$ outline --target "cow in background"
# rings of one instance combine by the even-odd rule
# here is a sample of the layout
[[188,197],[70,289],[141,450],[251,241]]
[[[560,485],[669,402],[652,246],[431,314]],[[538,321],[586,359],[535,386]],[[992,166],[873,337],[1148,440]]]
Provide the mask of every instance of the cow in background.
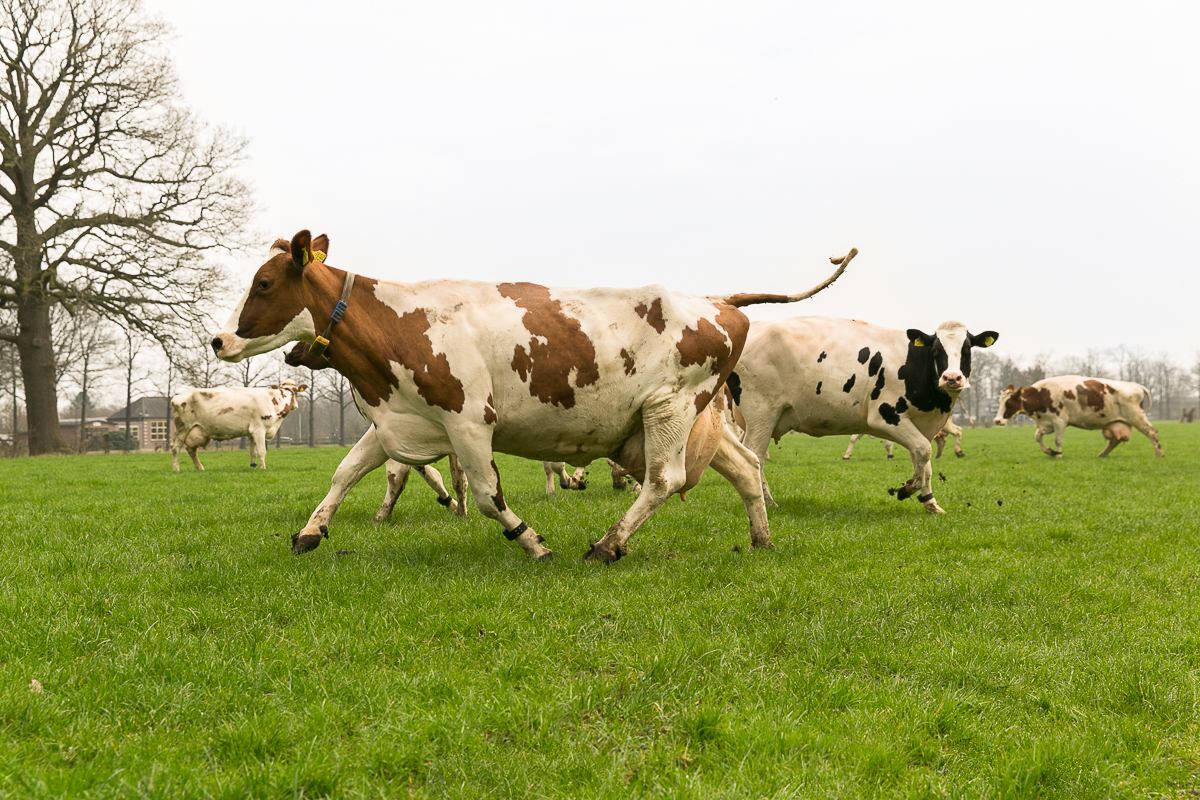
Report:
[[[1002,426],[1022,412],[1029,416],[1038,424],[1035,439],[1043,452],[1056,458],[1062,458],[1063,435],[1068,426],[1087,430],[1101,430],[1108,444],[1098,457],[1105,457],[1118,445],[1130,439],[1132,426],[1149,438],[1153,444],[1156,456],[1163,456],[1156,429],[1150,423],[1146,415],[1152,401],[1147,387],[1131,382],[1070,375],[1044,379],[1026,387],[1015,388],[1010,384],[1000,395],[998,412],[994,424]],[[1052,450],[1044,444],[1043,437],[1050,432],[1055,435],[1055,445]]]
[[266,442],[273,439],[284,419],[296,405],[297,395],[308,387],[289,380],[269,388],[251,388],[247,387],[196,389],[176,394],[170,401],[174,424],[174,436],[171,448],[174,471],[179,472],[179,450],[186,449],[198,471],[204,470],[196,452],[213,440],[222,441],[249,436],[253,441],[250,466],[266,468]]
[[[741,354],[750,320],[738,309],[751,304],[799,302],[832,284],[857,252],[835,260],[840,269],[812,290],[794,295],[740,294],[700,297],[667,291],[664,287],[567,289],[523,283],[438,280],[401,284],[356,276],[323,263],[328,239],[304,230],[272,247],[224,328],[210,342],[219,359],[234,362],[296,341],[321,342],[330,363],[349,379],[377,435],[359,442],[346,458],[366,473],[392,458],[418,466],[452,453],[459,456],[480,512],[503,525],[503,534],[536,560],[552,556],[541,537],[506,504],[492,452],[502,452],[534,460],[563,460],[578,467],[608,456],[642,478],[643,490],[630,508],[584,556],[609,563],[625,555],[627,539],[687,482],[686,445],[697,421],[718,394]],[[718,443],[710,464],[737,488],[749,516],[752,546],[771,546],[756,457],[729,434]],[[327,533],[329,518],[318,510],[292,541],[295,553],[314,549]]]
[[1192,423],[1195,419],[1198,407],[1194,406],[1188,409],[1184,409],[1181,415],[1181,423]]
[[[903,486],[888,491],[901,500],[915,494],[929,513],[944,513],[932,494],[931,440],[944,428],[958,395],[969,386],[972,348],[991,346],[999,336],[994,330],[972,335],[961,322],[945,322],[931,335],[916,329],[891,330],[856,320],[801,317],[751,324],[743,354],[728,384],[747,425],[744,443],[765,463],[769,443],[792,431],[818,436],[866,433],[899,444],[909,450],[914,474]],[[768,503],[775,504],[763,474],[763,490]]]

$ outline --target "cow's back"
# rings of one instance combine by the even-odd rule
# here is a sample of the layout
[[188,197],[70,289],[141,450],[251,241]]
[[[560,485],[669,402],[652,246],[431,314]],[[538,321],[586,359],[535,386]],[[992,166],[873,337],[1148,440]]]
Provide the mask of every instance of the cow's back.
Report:
[[1022,402],[1030,416],[1051,415],[1064,416],[1070,426],[1091,430],[1101,429],[1114,422],[1136,423],[1146,418],[1144,405],[1148,391],[1140,384],[1122,380],[1092,378],[1078,375],[1048,377],[1031,385],[1028,397],[1023,393]]

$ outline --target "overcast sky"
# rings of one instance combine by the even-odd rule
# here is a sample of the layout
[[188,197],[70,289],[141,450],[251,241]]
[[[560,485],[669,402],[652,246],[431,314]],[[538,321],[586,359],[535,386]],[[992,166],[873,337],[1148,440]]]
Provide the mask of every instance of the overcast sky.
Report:
[[[256,189],[264,247],[303,228],[331,235],[330,264],[397,282],[438,278],[522,280],[561,286],[663,284],[689,293],[800,292],[827,277],[830,257],[858,247],[861,253],[838,284],[799,306],[747,309],[753,319],[805,314],[853,317],[891,327],[932,330],[948,318],[1001,333],[996,353],[1026,358],[1042,352],[1060,357],[1123,345],[1189,362],[1200,347],[1200,278],[1197,274],[1200,150],[1200,5],[1193,2],[820,3],[287,2],[145,0],[175,28],[173,51],[186,99],[209,123],[229,126],[250,138],[247,177]],[[246,283],[262,258],[235,264]]]

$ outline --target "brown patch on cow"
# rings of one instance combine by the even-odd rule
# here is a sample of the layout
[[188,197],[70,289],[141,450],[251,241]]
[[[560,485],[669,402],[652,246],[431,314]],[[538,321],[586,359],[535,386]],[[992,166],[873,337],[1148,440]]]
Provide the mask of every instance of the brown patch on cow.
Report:
[[[526,348],[516,346],[512,365],[524,383],[527,375],[531,395],[546,403],[569,409],[575,405],[575,388],[595,384],[600,379],[594,344],[583,331],[579,321],[566,315],[559,301],[550,299],[549,288],[531,283],[505,283],[496,287],[501,295],[513,300],[518,307],[526,310],[521,322],[532,335]],[[575,387],[570,382],[573,370],[575,375]],[[539,337],[545,340],[545,345],[539,341]]]
[[500,478],[497,467],[493,458],[491,465],[496,478],[497,489],[495,494],[491,498],[496,509],[501,512],[507,510],[502,488],[500,482]]
[[636,369],[632,355],[624,348],[619,352],[624,361],[624,370],[626,375],[632,375],[636,373]]
[[262,420],[267,421],[271,420],[273,415],[262,415],[261,418]]
[[1063,393],[1064,398],[1068,400],[1074,400],[1076,396],[1074,392],[1069,389],[1065,389]]
[[710,357],[715,358],[718,362],[729,355],[730,349],[727,335],[714,324],[702,318],[697,320],[695,330],[690,327],[685,328],[677,348],[681,355],[681,366],[685,367],[705,363]]
[[702,412],[712,399],[714,395],[710,392],[702,391],[697,394],[695,398],[695,407],[698,414]]
[[1076,387],[1080,403],[1089,407],[1098,412],[1104,408],[1105,402],[1105,394],[1114,391],[1111,386],[1100,381],[1089,379]]
[[1026,413],[1044,413],[1052,410],[1053,406],[1053,401],[1050,391],[1045,388],[1039,388],[1029,387],[1021,390],[1021,403]]
[[498,418],[494,406],[494,402],[492,394],[489,393],[485,403],[484,412],[483,416],[485,424],[495,424]]
[[662,302],[661,298],[656,298],[648,308],[643,302],[636,306],[634,310],[641,317],[659,334],[663,333],[666,326],[665,319],[662,312]]
[[1006,399],[1003,414],[1003,419],[1009,419],[1016,416],[1021,410],[1021,397],[1019,392],[1014,392],[1010,384],[1009,391],[1013,393]]

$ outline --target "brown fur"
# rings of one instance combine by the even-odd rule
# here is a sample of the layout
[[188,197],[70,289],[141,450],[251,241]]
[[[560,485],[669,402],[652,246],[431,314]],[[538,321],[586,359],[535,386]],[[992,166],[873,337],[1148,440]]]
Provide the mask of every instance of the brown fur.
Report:
[[[566,316],[559,301],[550,299],[549,288],[531,283],[501,284],[497,287],[501,295],[514,300],[517,306],[526,310],[522,323],[532,335],[526,349],[518,345],[514,352],[513,367],[524,382],[528,376],[530,394],[545,403],[568,409],[575,405],[575,390],[570,383],[571,373],[575,372],[575,386],[582,387],[594,384],[600,379],[594,344],[582,330],[579,321]],[[537,337],[544,337],[546,344],[539,342]]]
[[643,302],[635,307],[635,312],[645,320],[657,333],[662,334],[666,326],[662,310],[662,303],[661,298],[656,298],[648,308]]

